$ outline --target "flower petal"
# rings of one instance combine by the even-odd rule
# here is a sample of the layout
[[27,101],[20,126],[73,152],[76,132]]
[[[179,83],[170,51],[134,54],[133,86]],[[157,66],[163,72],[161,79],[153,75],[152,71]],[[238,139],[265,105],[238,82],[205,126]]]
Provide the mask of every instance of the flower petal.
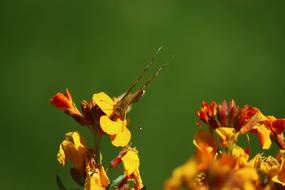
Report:
[[66,133],[63,141],[60,145],[58,154],[57,155],[57,159],[61,165],[65,166],[67,160],[70,160],[77,170],[82,171],[84,170],[84,165],[87,154],[87,148],[85,143],[83,139],[81,138],[79,133],[77,132],[68,132],[70,133]]
[[244,134],[250,131],[254,126],[259,124],[261,122],[267,121],[268,119],[268,118],[264,116],[258,108],[251,106],[246,105],[241,108],[239,113],[238,116],[237,121],[235,125],[236,131],[238,131],[242,134]]
[[206,131],[200,130],[195,136],[193,140],[193,144],[200,150],[206,148],[208,152],[213,152],[215,153],[218,149],[218,144],[213,135],[210,133]]
[[104,115],[100,117],[100,125],[102,130],[106,133],[110,135],[116,135],[120,131],[122,130],[124,126],[124,122],[122,120],[118,119],[116,121],[112,121],[108,116]]
[[70,94],[68,89],[67,88],[65,93],[58,93],[51,98],[51,100],[50,100],[53,105],[60,109],[66,111],[64,110],[72,109],[73,105],[71,94]]
[[270,130],[263,124],[259,125],[257,125],[252,129],[254,130],[258,131],[257,132],[258,137],[262,146],[262,149],[269,149],[271,145],[272,141],[271,143],[270,132]]
[[272,178],[272,182],[273,181],[276,183],[278,183],[284,186],[285,186],[285,160],[283,159],[279,170],[278,174]]
[[285,119],[278,119],[272,122],[272,129],[275,133],[280,134],[282,133],[285,128]]
[[127,146],[130,141],[131,137],[131,133],[130,132],[128,128],[127,130],[126,126],[123,130],[116,134],[116,135],[112,140],[112,144],[117,147],[121,146],[122,147]]
[[104,190],[104,189],[101,184],[100,176],[99,171],[97,168],[94,172],[90,171],[87,172],[86,180],[85,181],[84,190]]
[[112,99],[105,93],[103,92],[99,92],[101,93],[97,93],[93,95],[92,100],[93,101],[94,101],[96,105],[98,105],[99,108],[108,116],[110,116],[113,112],[113,107],[114,103]]
[[122,159],[123,165],[127,176],[131,175],[133,173],[137,170],[138,170],[140,162],[139,160],[138,153],[136,150],[130,150],[120,159]]
[[101,183],[103,187],[107,187],[110,183],[110,181],[107,175],[103,166],[104,165],[99,165],[98,167],[100,168],[98,168],[100,173],[100,177]]
[[234,142],[235,140],[235,130],[234,128],[222,127],[218,127],[220,128],[216,128],[215,130],[219,137],[221,138],[222,142],[223,145],[226,146],[230,143],[228,142],[233,140]]

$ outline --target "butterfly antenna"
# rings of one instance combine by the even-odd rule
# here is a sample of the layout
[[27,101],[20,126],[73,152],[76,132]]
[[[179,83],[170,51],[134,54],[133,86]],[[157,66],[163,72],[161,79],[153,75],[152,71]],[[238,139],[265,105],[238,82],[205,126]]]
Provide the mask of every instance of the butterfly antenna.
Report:
[[140,92],[144,90],[150,83],[150,82],[156,78],[160,73],[168,64],[164,64],[160,67],[159,67],[157,71],[152,75],[148,78],[148,79],[139,90]]
[[122,99],[127,96],[127,95],[131,93],[131,92],[135,87],[139,81],[140,81],[143,76],[149,69],[154,62],[160,51],[162,50],[163,46],[160,46],[154,54],[151,59],[149,63],[149,64],[146,65],[142,72],[139,76],[134,82],[129,89],[122,98]]
[[152,75],[148,78],[148,79],[138,91],[140,91],[140,92],[144,90],[149,84],[152,80],[154,80],[167,65],[174,59],[176,55],[173,55],[169,61],[158,68],[158,70]]

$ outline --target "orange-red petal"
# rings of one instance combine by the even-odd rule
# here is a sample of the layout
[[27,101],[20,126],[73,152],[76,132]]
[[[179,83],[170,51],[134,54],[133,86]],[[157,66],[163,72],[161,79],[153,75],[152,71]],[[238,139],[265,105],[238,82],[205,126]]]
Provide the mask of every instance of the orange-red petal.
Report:
[[72,108],[73,106],[73,104],[71,94],[70,94],[68,89],[67,88],[65,93],[58,93],[51,98],[51,100],[50,100],[53,105],[60,109],[64,110],[64,111]]

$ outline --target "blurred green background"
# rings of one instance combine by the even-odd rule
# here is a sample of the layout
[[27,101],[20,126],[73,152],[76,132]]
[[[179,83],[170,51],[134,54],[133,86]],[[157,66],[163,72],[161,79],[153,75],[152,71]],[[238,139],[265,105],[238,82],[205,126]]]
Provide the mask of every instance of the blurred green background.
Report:
[[[1,167],[1,189],[44,190],[56,189],[55,174],[59,174],[68,187],[77,187],[70,179],[67,168],[62,169],[55,159],[59,144],[63,138],[64,133],[73,130],[80,130],[90,143],[91,139],[87,129],[81,127],[49,103],[50,96],[69,87],[77,106],[83,98],[89,100],[93,93],[102,91],[115,96],[119,95],[127,89],[147,63],[154,51],[161,45],[165,47],[157,59],[157,66],[169,60],[175,54],[175,58],[161,74],[149,87],[144,97],[135,105],[129,115],[132,121],[129,127],[133,131],[132,143],[140,150],[141,162],[141,171],[144,182],[148,189],[153,190],[161,189],[164,180],[169,176],[174,168],[184,162],[193,152],[192,138],[197,129],[195,112],[203,100],[211,101],[234,98],[239,105],[250,104],[257,106],[266,114],[271,114],[280,117],[285,116],[284,100],[285,92],[284,86],[285,52],[285,2],[272,0],[207,0],[203,1],[181,0],[52,0],[47,1],[29,0],[1,1],[0,9],[1,29],[1,59],[1,137],[2,151],[0,159]],[[104,138],[103,144],[106,164],[119,151],[111,146],[108,138]],[[138,126],[144,128],[140,132]]]

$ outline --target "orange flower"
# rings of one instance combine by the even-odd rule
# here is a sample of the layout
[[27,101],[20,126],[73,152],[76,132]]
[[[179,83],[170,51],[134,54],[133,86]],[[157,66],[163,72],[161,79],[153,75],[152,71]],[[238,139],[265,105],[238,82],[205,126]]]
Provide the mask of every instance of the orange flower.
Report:
[[265,125],[270,129],[273,134],[281,134],[285,128],[285,118],[281,119],[277,119],[273,116],[267,116],[268,120],[269,121],[265,122]]
[[258,108],[251,106],[246,105],[241,108],[239,113],[238,116],[235,128],[238,131],[242,134],[249,132],[253,127],[261,122],[266,121],[267,119],[261,112]]
[[206,131],[200,130],[195,136],[193,140],[193,144],[200,150],[203,150],[205,147],[209,153],[211,153],[215,154],[218,150],[218,144],[213,135],[210,133]]
[[86,125],[87,123],[86,119],[85,118],[80,112],[77,108],[75,104],[76,103],[73,103],[72,97],[68,89],[67,88],[65,93],[58,93],[51,98],[51,100],[50,100],[53,105],[62,110],[69,115],[73,117],[76,121],[82,125]]
[[263,149],[269,149],[271,145],[270,130],[267,126],[262,123],[268,122],[268,118],[263,115],[260,110],[255,107],[251,106],[245,106],[240,109],[240,111],[238,117],[236,128],[242,134],[244,134],[250,132],[255,133],[257,134]]
[[258,125],[254,126],[252,130],[251,131],[251,132],[256,133],[257,133],[259,140],[263,149],[268,149],[270,148],[272,143],[270,135],[270,129],[269,129],[263,124]]
[[51,103],[60,109],[62,109],[64,111],[68,110],[72,110],[74,105],[73,104],[72,98],[70,93],[68,89],[67,88],[65,93],[58,93],[54,96],[51,99]]
[[100,125],[102,130],[109,135],[110,135],[112,144],[117,147],[122,145],[122,147],[127,146],[131,138],[131,134],[128,128],[127,127],[127,121],[126,119],[122,120],[122,119],[115,116],[114,115],[114,107],[116,103],[106,94],[103,92],[99,92],[101,93],[94,94],[92,98],[93,102],[107,115],[100,116]]
[[196,113],[197,115],[202,121],[211,126],[215,129],[215,128],[219,127],[219,123],[215,120],[215,116],[217,115],[217,103],[213,101],[211,104],[206,103],[208,102],[203,101],[202,103],[202,107]]

